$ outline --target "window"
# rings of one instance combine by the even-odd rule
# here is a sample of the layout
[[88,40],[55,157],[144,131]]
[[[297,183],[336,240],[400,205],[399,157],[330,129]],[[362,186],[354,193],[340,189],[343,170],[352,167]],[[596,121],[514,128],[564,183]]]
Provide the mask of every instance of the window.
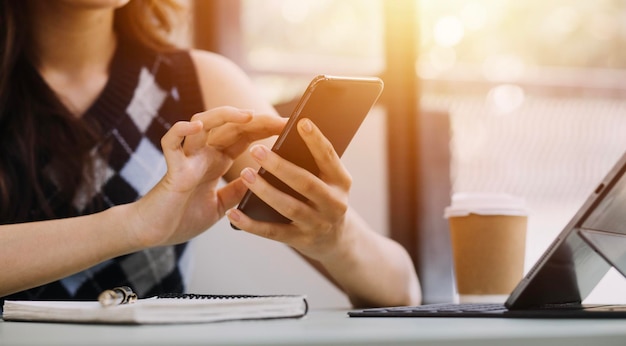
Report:
[[268,91],[268,97],[275,103],[287,101],[299,96],[314,74],[360,75],[379,75],[383,68],[383,52],[381,4],[379,0],[301,0],[297,1],[281,0],[263,1],[245,0],[241,2],[242,54],[242,63],[264,90]]
[[[402,96],[406,107],[393,109],[389,101],[362,135],[362,146],[352,144],[346,156],[358,157],[358,163],[349,168],[354,176],[373,167],[376,175],[371,181],[387,180],[378,190],[376,214],[386,209],[385,190],[401,172],[395,167],[385,165],[385,161],[410,160],[404,167],[420,166],[425,170],[450,173],[450,191],[496,191],[525,196],[531,213],[527,245],[527,268],[536,260],[626,148],[626,52],[622,48],[626,42],[626,27],[623,20],[624,3],[611,0],[531,0],[525,1],[503,0],[272,0],[210,1],[200,0],[195,6],[216,3],[220,13],[207,22],[222,23],[230,28],[220,44],[237,46],[228,55],[244,67],[271,101],[278,104],[298,97],[313,75],[320,73],[382,75],[395,83],[392,93],[403,92],[393,78],[419,81],[419,93]],[[421,273],[424,285],[448,275],[449,266],[439,248],[428,250],[431,236],[442,237],[440,208],[414,211],[426,204],[433,204],[432,197],[423,194],[408,204],[408,212],[428,221],[415,226],[406,217],[406,233],[431,231],[418,241],[409,237],[401,241],[405,246],[424,241],[411,250],[420,268],[443,263],[443,267],[433,275]],[[429,113],[445,115],[450,127],[449,158],[442,162],[424,154],[426,143],[415,153],[409,150],[393,160],[389,158],[420,135],[420,127],[413,133],[411,120],[397,135],[390,126],[393,116],[403,121],[416,116],[418,125]],[[400,39],[411,30],[389,32],[389,23],[396,20],[388,10],[393,3],[406,8],[403,20],[414,15],[415,42]],[[389,41],[397,39],[417,51],[415,61],[399,70],[391,60],[397,58]],[[389,189],[392,199],[421,193],[428,183],[422,178],[400,177],[401,183],[409,183],[403,191],[397,187]],[[372,187],[365,183],[352,191],[367,191],[356,197],[357,203],[369,204]],[[437,263],[421,263],[420,251],[428,256],[437,251]],[[374,220],[375,228],[395,228],[383,220]],[[412,102],[419,103],[419,109],[413,113]],[[413,187],[411,179],[418,180],[422,186]],[[388,180],[385,168],[395,175]],[[388,153],[370,152],[375,147]],[[428,230],[428,222],[437,230]]]
[[[452,179],[454,191],[495,191],[512,193],[526,197],[530,210],[527,256],[527,267],[531,266],[574,214],[604,176],[626,149],[626,81],[626,54],[622,48],[626,43],[626,28],[619,13],[623,13],[625,3],[607,0],[597,1],[538,0],[524,1],[480,0],[440,0],[436,1],[420,1],[421,37],[418,74],[422,81],[422,107],[426,109],[442,109],[450,113],[452,132]],[[606,280],[616,281],[615,272]]]

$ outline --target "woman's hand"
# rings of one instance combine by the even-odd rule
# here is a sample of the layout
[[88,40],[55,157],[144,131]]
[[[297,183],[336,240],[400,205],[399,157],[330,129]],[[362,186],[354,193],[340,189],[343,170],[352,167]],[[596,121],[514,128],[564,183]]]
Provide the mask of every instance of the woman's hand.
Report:
[[236,209],[229,210],[226,215],[235,226],[250,233],[288,244],[307,257],[311,263],[345,292],[355,307],[410,305],[419,304],[421,295],[417,276],[409,255],[400,244],[372,230],[348,205],[348,197],[352,179],[331,144],[309,119],[301,119],[298,124],[298,132],[311,152],[320,171],[318,176],[283,159],[266,147],[257,144],[251,148],[251,154],[262,167],[306,198],[303,202],[272,187],[251,168],[245,168],[241,173],[245,185],[260,198],[284,216],[293,221],[289,224],[271,223],[255,221]]
[[228,210],[227,215],[232,223],[241,229],[260,236],[285,243],[311,258],[321,260],[335,254],[351,244],[345,225],[348,206],[348,196],[352,181],[350,176],[331,144],[309,119],[301,119],[298,124],[298,132],[311,152],[320,171],[317,176],[283,159],[263,145],[255,145],[250,150],[253,157],[263,168],[304,196],[308,200],[304,202],[276,189],[260,177],[253,168],[245,168],[240,174],[246,186],[259,197],[283,215],[293,221],[291,224],[270,223],[255,221],[236,209]]
[[271,115],[254,115],[249,111],[236,109],[231,107],[219,107],[193,116],[190,122],[177,122],[164,136],[161,142],[168,169],[161,181],[145,196],[136,203],[135,210],[137,217],[131,231],[137,243],[144,247],[177,243],[185,241],[197,235],[212,225],[223,215],[225,210],[235,205],[245,192],[246,188],[239,180],[230,183],[221,189],[217,188],[219,181],[232,164],[234,159],[238,156],[254,141],[279,133],[285,123],[284,119]]

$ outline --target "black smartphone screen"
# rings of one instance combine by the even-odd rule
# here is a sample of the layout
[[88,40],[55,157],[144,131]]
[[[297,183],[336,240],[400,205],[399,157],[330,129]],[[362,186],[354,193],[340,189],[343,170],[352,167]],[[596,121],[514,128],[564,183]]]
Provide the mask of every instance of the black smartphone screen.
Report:
[[[363,121],[382,92],[383,84],[381,79],[374,77],[346,77],[319,75],[312,80],[293,112],[288,122],[271,149],[283,158],[317,175],[319,170],[308,148],[297,132],[296,127],[297,121],[302,118],[310,118],[332,144],[337,154],[341,157]],[[290,223],[289,219],[277,212],[249,190],[237,208],[253,219],[261,221],[271,222]],[[268,172],[261,168],[258,173],[273,186],[303,201],[305,198]]]

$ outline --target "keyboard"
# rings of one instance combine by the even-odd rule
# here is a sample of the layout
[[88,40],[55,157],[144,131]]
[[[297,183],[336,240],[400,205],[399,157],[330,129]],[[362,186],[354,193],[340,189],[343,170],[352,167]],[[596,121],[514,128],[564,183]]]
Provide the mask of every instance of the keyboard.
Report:
[[429,304],[417,306],[405,306],[373,308],[349,311],[348,314],[351,317],[489,317],[530,318],[626,318],[626,305],[592,305],[566,304],[546,306],[542,308],[509,310],[502,303],[463,303],[459,304],[447,303],[440,304]]
[[503,304],[497,303],[462,303],[460,304],[446,303],[440,304],[431,304],[416,306],[402,306],[394,307],[374,308],[351,311],[347,314],[351,317],[473,317],[485,317],[489,316],[498,317],[509,310]]

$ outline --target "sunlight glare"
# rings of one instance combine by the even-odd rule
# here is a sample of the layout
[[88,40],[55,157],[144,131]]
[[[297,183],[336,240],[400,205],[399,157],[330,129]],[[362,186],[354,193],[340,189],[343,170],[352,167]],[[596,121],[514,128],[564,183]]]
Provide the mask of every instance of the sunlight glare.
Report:
[[513,81],[522,77],[525,69],[525,65],[521,58],[516,55],[501,54],[499,55],[493,55],[486,58],[483,64],[483,74],[486,79],[490,81]]
[[451,48],[445,47],[433,47],[428,53],[428,61],[432,68],[435,72],[440,73],[448,70],[452,68],[455,64],[457,59],[455,50]]
[[520,86],[512,84],[503,84],[495,87],[490,90],[487,95],[487,105],[493,110],[495,114],[509,114],[521,107],[525,99],[525,92]]
[[301,23],[305,21],[310,11],[310,3],[306,1],[286,1],[282,3],[281,10],[281,14],[285,21],[292,23]]
[[553,23],[553,29],[558,33],[563,35],[573,33],[579,25],[582,19],[580,13],[572,6],[562,6],[555,9],[552,13],[547,20]]
[[433,33],[435,42],[439,45],[445,47],[452,47],[456,45],[463,39],[464,35],[464,28],[462,23],[457,16],[446,16],[439,19],[435,25],[434,31]]
[[613,39],[618,33],[618,24],[614,15],[606,13],[596,13],[587,19],[587,23],[590,34],[598,40],[602,40],[609,41]]
[[487,16],[487,10],[484,4],[478,3],[469,3],[464,6],[461,12],[461,18],[463,23],[467,29],[472,30],[478,30],[484,27],[486,22]]

